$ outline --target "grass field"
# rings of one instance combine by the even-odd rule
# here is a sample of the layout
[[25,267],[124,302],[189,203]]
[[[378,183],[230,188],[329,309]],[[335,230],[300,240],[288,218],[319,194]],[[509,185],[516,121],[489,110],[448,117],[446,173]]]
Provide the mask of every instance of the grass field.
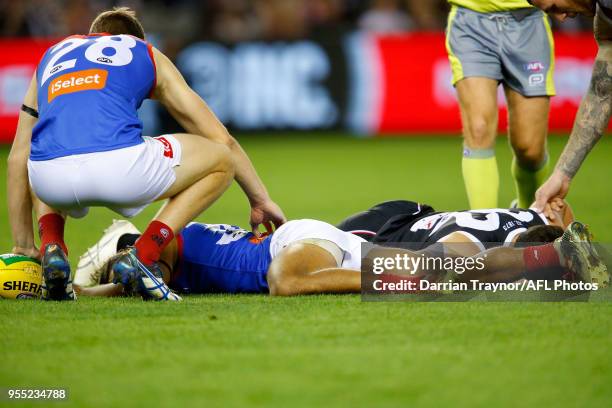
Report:
[[[357,296],[318,296],[282,299],[259,296],[190,296],[180,304],[145,303],[136,299],[81,299],[75,304],[0,301],[0,387],[68,387],[69,405],[80,406],[295,406],[610,406],[612,399],[612,304],[601,303],[366,303]],[[460,209],[467,207],[460,171],[460,140],[456,138],[393,138],[378,140],[361,140],[330,134],[290,135],[246,137],[240,138],[274,197],[290,218],[316,218],[334,223],[349,214],[384,200],[403,198],[426,202],[441,210]],[[591,225],[599,241],[612,242],[610,163],[612,139],[606,136],[594,150],[574,182],[569,198],[579,219]],[[94,210],[86,220],[68,221],[67,238],[72,262],[97,238],[115,215],[106,210]],[[204,221],[248,225],[248,205],[235,186],[200,219]],[[497,142],[501,179],[500,205],[507,205],[514,196],[510,172],[510,154],[504,138]],[[0,252],[8,252],[11,246],[4,192],[0,204]],[[0,151],[0,191],[5,191],[6,147]],[[557,158],[566,139],[550,137],[551,157]],[[158,207],[154,205],[134,221],[143,228]],[[20,404],[0,401],[0,405],[15,406]]]

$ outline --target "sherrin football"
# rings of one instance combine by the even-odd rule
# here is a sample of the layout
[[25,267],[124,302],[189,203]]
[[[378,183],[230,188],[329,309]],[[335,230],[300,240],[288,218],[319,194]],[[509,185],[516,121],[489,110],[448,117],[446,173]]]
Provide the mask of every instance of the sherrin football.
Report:
[[0,255],[0,297],[7,299],[38,298],[41,296],[42,274],[42,269],[39,261],[29,257],[13,254]]

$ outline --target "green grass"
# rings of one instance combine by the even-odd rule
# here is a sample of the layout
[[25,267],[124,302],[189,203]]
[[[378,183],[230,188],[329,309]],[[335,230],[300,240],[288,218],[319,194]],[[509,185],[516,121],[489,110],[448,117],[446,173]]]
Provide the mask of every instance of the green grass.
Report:
[[[612,305],[605,303],[363,303],[358,296],[319,296],[285,299],[262,296],[191,296],[180,304],[145,303],[136,299],[80,299],[76,304],[0,301],[0,386],[62,386],[70,388],[70,406],[96,406],[193,405],[202,406],[507,406],[609,406],[612,396],[612,364],[608,353],[612,338]],[[455,138],[416,138],[361,140],[327,134],[310,136],[283,135],[241,138],[272,194],[290,218],[316,218],[335,223],[346,215],[384,200],[402,198],[424,201],[442,210],[467,207],[460,171],[460,140]],[[574,181],[569,198],[579,219],[590,224],[600,241],[612,242],[610,171],[612,140],[607,136],[596,147]],[[94,210],[85,220],[69,220],[66,234],[73,262],[94,241],[114,216],[108,210]],[[248,205],[238,189],[234,187],[200,220],[248,225]],[[501,175],[500,206],[510,202],[514,195],[509,171],[510,153],[503,138],[497,144]],[[0,205],[0,252],[8,252],[11,247],[4,192]],[[556,160],[566,139],[553,136],[550,141],[551,157]],[[0,191],[4,191],[6,148],[0,151]],[[153,206],[135,220],[143,228],[159,206]]]

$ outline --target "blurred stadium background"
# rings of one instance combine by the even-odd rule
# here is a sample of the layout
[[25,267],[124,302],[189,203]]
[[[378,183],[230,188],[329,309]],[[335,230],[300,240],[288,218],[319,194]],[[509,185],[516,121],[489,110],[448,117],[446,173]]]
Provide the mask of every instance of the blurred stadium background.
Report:
[[[0,347],[3,351],[0,386],[68,386],[73,406],[132,406],[206,403],[211,406],[319,405],[340,406],[443,406],[606,406],[612,397],[609,351],[612,335],[609,304],[515,304],[361,303],[359,296],[331,296],[273,300],[259,296],[192,296],[180,305],[149,305],[134,299],[117,300],[83,299],[74,305],[0,301]],[[332,223],[383,200],[403,198],[428,202],[443,211],[468,207],[460,172],[461,146],[459,115],[444,46],[443,32],[448,5],[440,0],[228,0],[105,1],[101,0],[0,0],[0,194],[5,196],[6,160],[22,98],[42,51],[64,36],[88,31],[90,21],[100,11],[120,4],[135,8],[151,41],[174,60],[187,79],[240,140],[276,200],[290,218],[318,218]],[[560,155],[580,100],[587,87],[596,50],[588,19],[579,19],[556,27],[558,96],[552,101],[550,150],[553,161]],[[599,240],[612,243],[610,164],[612,144],[606,136],[592,153],[575,180],[569,199],[580,219],[591,224]],[[95,209],[86,219],[67,222],[67,238],[72,264],[117,216],[104,209]],[[247,226],[248,204],[235,186],[199,220]],[[146,134],[155,135],[179,129],[155,102],[146,102],[140,111]],[[510,150],[503,138],[496,144],[501,177],[500,206],[515,198],[510,175]],[[4,253],[12,248],[4,198],[0,202],[0,247]],[[133,221],[143,228],[160,205],[153,205]],[[500,96],[500,133],[505,131],[505,108]]]
[[[0,2],[0,46],[4,56],[0,64],[0,140],[10,142],[21,99],[42,52],[55,41],[67,35],[88,32],[90,22],[99,11],[119,4],[134,7],[143,23],[149,40],[174,60],[190,84],[211,106],[220,119],[235,131],[300,130],[345,130],[359,135],[421,133],[459,133],[460,123],[454,90],[450,84],[450,70],[445,51],[443,30],[448,7],[444,0],[195,0],[135,1],[71,0],[59,1],[25,0]],[[556,78],[558,96],[552,100],[551,130],[562,131],[570,129],[576,108],[587,87],[596,46],[589,31],[589,19],[579,19],[562,25],[557,33],[557,55]],[[146,135],[176,130],[176,124],[154,103],[146,103],[141,110]],[[506,129],[504,101],[500,94],[501,115],[500,130]]]

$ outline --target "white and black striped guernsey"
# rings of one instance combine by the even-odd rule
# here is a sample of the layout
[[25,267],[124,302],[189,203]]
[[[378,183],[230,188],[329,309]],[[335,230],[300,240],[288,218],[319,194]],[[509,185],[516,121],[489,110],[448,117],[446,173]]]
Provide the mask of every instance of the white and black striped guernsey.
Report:
[[455,232],[461,232],[483,249],[511,242],[519,234],[534,226],[547,224],[543,217],[534,210],[510,209],[488,209],[480,210],[433,213],[420,218],[408,224],[401,222],[401,218],[397,217],[390,219],[377,233],[374,242],[393,242],[404,243],[403,247],[416,250],[422,249],[434,243]]

